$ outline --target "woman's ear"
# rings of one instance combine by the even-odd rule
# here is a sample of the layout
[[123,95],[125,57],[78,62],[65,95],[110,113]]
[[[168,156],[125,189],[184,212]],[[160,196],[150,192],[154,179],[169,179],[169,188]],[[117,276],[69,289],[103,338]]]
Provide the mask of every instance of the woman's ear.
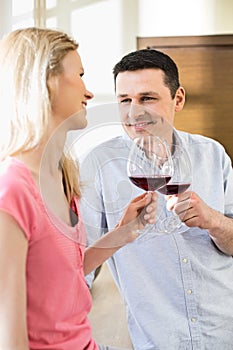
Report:
[[175,100],[175,112],[178,112],[182,110],[185,103],[185,92],[184,88],[180,86],[177,91],[176,93]]
[[47,85],[50,97],[52,95],[53,95],[56,89],[55,90],[56,84],[56,77],[54,76],[50,76],[47,80]]

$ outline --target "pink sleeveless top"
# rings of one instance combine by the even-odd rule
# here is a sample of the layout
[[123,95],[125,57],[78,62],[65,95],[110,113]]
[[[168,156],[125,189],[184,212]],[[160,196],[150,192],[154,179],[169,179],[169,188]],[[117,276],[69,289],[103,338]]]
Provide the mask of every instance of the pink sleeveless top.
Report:
[[[78,212],[79,222],[75,227],[68,226],[56,217],[45,207],[39,190],[35,183],[30,171],[23,163],[13,158],[9,158],[0,164],[0,209],[10,214],[22,229],[28,241],[28,252],[26,269],[27,293],[27,311],[28,333],[30,349],[42,350],[42,349],[65,350],[97,350],[98,348],[95,342],[92,338],[90,324],[87,317],[91,307],[91,296],[85,281],[83,271],[83,260],[86,238],[84,228]],[[78,209],[78,203],[75,199],[72,205]]]

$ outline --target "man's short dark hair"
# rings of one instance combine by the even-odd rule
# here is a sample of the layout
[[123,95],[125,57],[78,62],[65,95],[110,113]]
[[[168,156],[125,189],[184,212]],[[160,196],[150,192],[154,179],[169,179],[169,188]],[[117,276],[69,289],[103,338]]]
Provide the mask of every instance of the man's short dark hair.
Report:
[[114,78],[114,82],[116,85],[116,78],[119,73],[127,71],[133,71],[145,69],[161,69],[164,73],[164,83],[170,90],[172,98],[174,98],[177,90],[180,86],[178,69],[174,61],[166,54],[160,51],[153,49],[140,49],[142,50],[137,50],[126,55],[115,65],[113,69]]

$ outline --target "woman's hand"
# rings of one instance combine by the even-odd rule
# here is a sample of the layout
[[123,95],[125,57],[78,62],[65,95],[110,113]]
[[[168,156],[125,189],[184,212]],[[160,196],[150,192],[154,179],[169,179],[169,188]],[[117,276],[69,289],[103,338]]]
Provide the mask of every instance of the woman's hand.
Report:
[[146,192],[139,196],[138,196],[131,201],[128,206],[125,210],[119,223],[117,227],[125,227],[131,231],[136,232],[144,228],[146,224],[155,224],[155,219],[157,207],[157,198],[158,196],[156,192]]

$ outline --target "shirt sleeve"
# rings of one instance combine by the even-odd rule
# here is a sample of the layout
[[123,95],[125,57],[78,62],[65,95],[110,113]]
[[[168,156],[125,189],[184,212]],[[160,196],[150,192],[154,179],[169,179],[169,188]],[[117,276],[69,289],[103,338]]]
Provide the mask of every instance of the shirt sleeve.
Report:
[[101,182],[99,178],[100,174],[99,168],[100,166],[97,159],[93,156],[88,155],[88,157],[81,163],[80,168],[81,179],[82,187],[82,194],[80,202],[80,209],[83,221],[86,227],[88,236],[88,245],[94,243],[101,235],[105,233],[107,229],[104,205],[101,190]]
[[[80,202],[80,210],[83,222],[85,226],[87,237],[87,244],[88,246],[95,242],[99,238],[107,231],[106,219],[103,201],[101,191],[101,183],[99,180],[99,169],[100,165],[94,155],[89,154],[86,158],[84,158],[80,165],[80,172],[82,187],[82,194]],[[86,280],[89,287],[91,287],[94,279],[94,271],[87,276],[86,275]]]
[[230,158],[226,153],[225,155],[223,166],[224,182],[225,201],[224,214],[229,217],[233,218],[233,172],[232,163]]

